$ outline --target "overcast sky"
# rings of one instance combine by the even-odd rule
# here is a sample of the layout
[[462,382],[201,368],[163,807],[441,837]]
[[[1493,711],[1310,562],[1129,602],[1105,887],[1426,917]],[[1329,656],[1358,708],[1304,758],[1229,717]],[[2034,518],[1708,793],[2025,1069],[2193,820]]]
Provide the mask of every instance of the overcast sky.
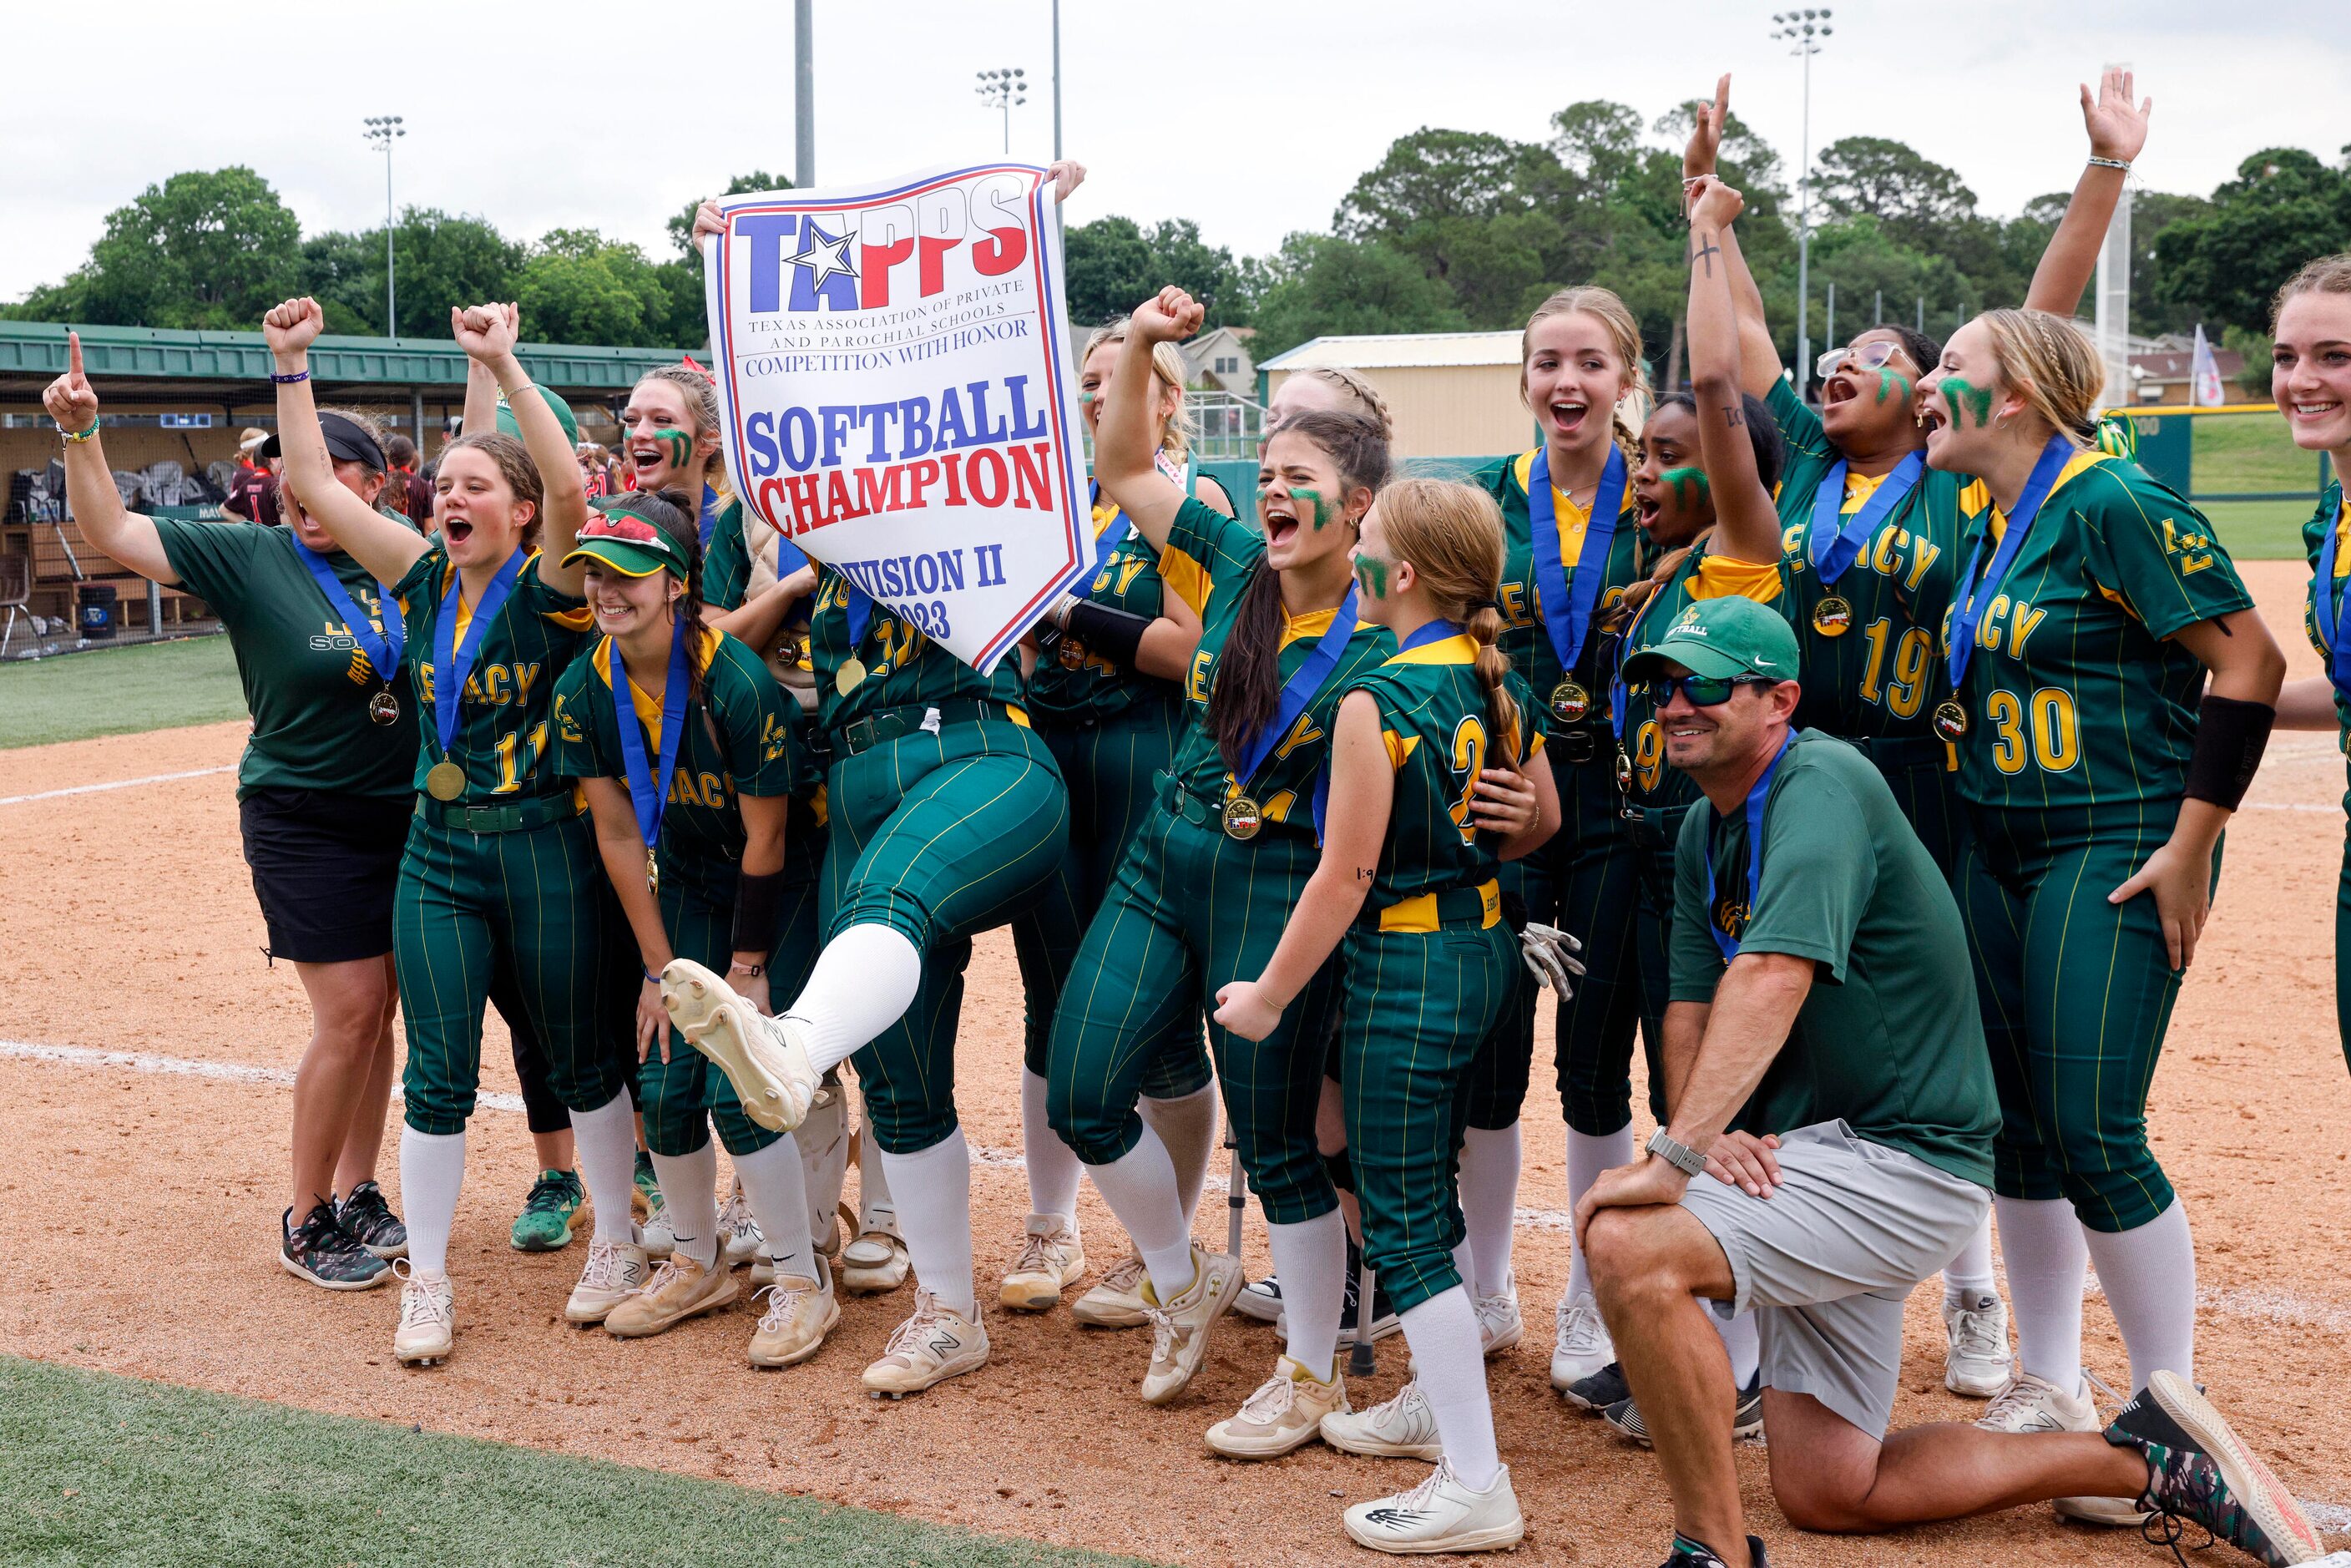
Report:
[[[383,161],[360,140],[363,115],[404,115],[394,172],[398,201],[486,216],[511,236],[586,225],[664,255],[666,217],[737,171],[793,167],[789,0],[682,5],[250,5],[228,9],[110,0],[96,11],[11,5],[3,23],[15,68],[0,106],[0,299],[57,277],[83,259],[108,211],[178,170],[247,163],[272,183],[310,232],[381,222]],[[1070,217],[1186,215],[1238,255],[1270,249],[1290,229],[1326,227],[1338,200],[1394,138],[1426,124],[1541,141],[1552,111],[1581,99],[1612,98],[1652,117],[1734,71],[1734,108],[1795,162],[1802,106],[1800,63],[1771,39],[1769,3],[1498,0],[1063,0],[1064,147],[1092,169]],[[2303,146],[2334,162],[2351,131],[2351,24],[2341,0],[2143,0],[2086,7],[2001,0],[1934,7],[1872,2],[1834,5],[1834,35],[1813,64],[1813,145],[1862,132],[1898,138],[1959,170],[1991,213],[2012,213],[2034,194],[2071,186],[2085,150],[2074,90],[2106,60],[2131,61],[2158,110],[2140,173],[2152,189],[2206,193],[2264,145]],[[977,68],[1020,65],[1036,86],[1011,120],[1011,152],[1041,162],[1052,151],[1049,0],[815,0],[819,183],[891,174],[999,151],[1000,122],[972,92]]]

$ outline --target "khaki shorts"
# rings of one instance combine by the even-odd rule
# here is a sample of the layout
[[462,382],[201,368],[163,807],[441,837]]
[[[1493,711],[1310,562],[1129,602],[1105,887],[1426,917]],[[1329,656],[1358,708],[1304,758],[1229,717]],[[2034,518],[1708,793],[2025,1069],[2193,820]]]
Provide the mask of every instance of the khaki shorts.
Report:
[[1725,1319],[1752,1308],[1760,1332],[1761,1381],[1766,1387],[1809,1396],[1873,1437],[1883,1438],[1890,1416],[1901,1355],[1904,1303],[1916,1283],[1937,1273],[1982,1224],[1991,1202],[1989,1190],[1893,1147],[1863,1140],[1839,1120],[1782,1133],[1777,1158],[1783,1181],[1766,1200],[1706,1175],[1694,1178],[1682,1202],[1722,1247],[1736,1285],[1733,1301],[1707,1303]]

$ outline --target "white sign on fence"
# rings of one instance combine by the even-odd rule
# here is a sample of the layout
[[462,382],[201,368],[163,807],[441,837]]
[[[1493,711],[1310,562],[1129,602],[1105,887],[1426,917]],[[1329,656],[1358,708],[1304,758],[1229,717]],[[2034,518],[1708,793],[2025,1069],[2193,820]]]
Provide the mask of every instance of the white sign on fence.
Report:
[[999,162],[858,186],[737,195],[719,202],[726,231],[705,245],[705,275],[729,471],[746,506],[896,614],[982,673],[991,669],[1040,613],[1092,570],[1093,542],[1068,361],[1059,224],[1043,169]]

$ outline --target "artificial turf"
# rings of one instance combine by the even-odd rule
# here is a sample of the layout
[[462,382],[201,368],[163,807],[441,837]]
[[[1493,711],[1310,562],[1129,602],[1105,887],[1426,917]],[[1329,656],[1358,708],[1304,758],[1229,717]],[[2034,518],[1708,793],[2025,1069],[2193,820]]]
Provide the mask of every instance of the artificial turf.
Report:
[[1135,1563],[722,1483],[14,1358],[0,1356],[0,1562],[20,1568],[276,1565],[577,1565],[580,1568],[771,1568],[799,1563],[835,1568],[1057,1568]]
[[0,664],[0,749],[245,718],[247,713],[227,637],[211,635],[177,641],[77,653],[36,660],[13,660]]

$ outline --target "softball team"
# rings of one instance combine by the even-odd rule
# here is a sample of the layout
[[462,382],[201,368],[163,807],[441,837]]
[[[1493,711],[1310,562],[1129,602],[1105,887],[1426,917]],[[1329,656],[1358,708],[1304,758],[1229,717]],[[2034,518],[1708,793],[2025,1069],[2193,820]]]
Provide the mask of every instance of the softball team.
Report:
[[[256,727],[239,770],[240,818],[273,955],[296,963],[316,1018],[297,1086],[283,1265],[329,1289],[379,1284],[404,1254],[398,1360],[444,1361],[457,1321],[448,1259],[487,1004],[512,1010],[538,1134],[572,1135],[595,1228],[566,1317],[635,1339],[727,1305],[755,1245],[773,1273],[747,1359],[780,1367],[819,1354],[847,1289],[919,1288],[864,1387],[903,1397],[985,1364],[955,1046],[973,937],[1011,925],[1029,1003],[1021,1100],[1029,1214],[998,1304],[1044,1312],[1087,1273],[1076,1193],[1089,1174],[1131,1241],[1073,1310],[1082,1323],[1153,1330],[1138,1392],[1153,1406],[1180,1397],[1245,1287],[1238,1259],[1191,1239],[1222,1106],[1276,1266],[1247,1296],[1284,1334],[1272,1375],[1204,1438],[1228,1458],[1272,1459],[1310,1443],[1435,1463],[1419,1484],[1344,1511],[1353,1540],[1391,1552],[1510,1546],[1525,1526],[1496,1437],[1483,1363],[1521,1336],[1511,1249],[1537,991],[1553,992],[1571,1203],[1632,1166],[1631,1051],[1641,1034],[1659,1124],[1692,1067],[1662,1058],[1683,824],[1700,791],[1667,759],[1726,699],[1667,654],[1704,640],[1708,601],[1755,600],[1718,618],[1794,632],[1797,721],[1863,753],[1957,894],[2000,1100],[1995,1202],[2020,1339],[2012,1366],[1984,1231],[1946,1270],[1947,1385],[1994,1401],[1980,1425],[2000,1431],[2099,1432],[2080,1359],[2083,1270],[2094,1259],[2141,1388],[2192,1377],[2195,1267],[2185,1211],[2147,1145],[2146,1092],[2219,876],[2220,841],[2275,723],[2351,735],[2350,506],[2336,482],[2309,525],[2311,635],[2329,671],[2281,695],[2283,662],[2207,521],[2097,438],[2102,366],[2068,320],[2147,119],[2126,72],[2081,95],[2093,157],[2021,309],[1985,312],[1947,343],[1878,325],[1823,358],[1818,414],[1788,386],[1733,231],[1742,199],[1712,175],[1729,99],[1725,77],[1685,152],[1692,392],[1652,397],[1634,315],[1606,288],[1561,288],[1526,323],[1520,382],[1541,443],[1459,483],[1392,477],[1386,407],[1350,371],[1299,372],[1273,401],[1250,522],[1190,464],[1180,342],[1205,313],[1172,287],[1086,342],[1080,400],[1096,442],[1093,573],[985,677],[749,514],[726,487],[714,388],[690,362],[645,375],[622,419],[632,490],[590,506],[559,402],[524,372],[512,305],[452,311],[469,365],[466,433],[442,452],[427,532],[373,505],[390,465],[368,419],[315,407],[306,358],[324,315],[307,298],[271,310],[287,528],[183,525],[128,514],[110,481],[78,340],[46,402],[63,434],[77,520],[118,561],[202,595],[227,623]],[[2351,457],[2351,256],[2308,265],[2277,296],[2274,397],[2299,444]],[[1577,1235],[1550,1372],[1567,1398],[1647,1442]],[[1414,1375],[1393,1399],[1353,1411],[1337,1354],[1357,1246],[1381,1290],[1355,1316],[1399,1322]],[[401,1224],[375,1187],[395,986],[408,1020]],[[1734,1433],[1753,1429],[1779,1352],[1724,1312]],[[851,1104],[847,1062],[865,1104],[861,1210],[834,1268]],[[2140,1498],[2059,1498],[2061,1513],[2113,1523],[2178,1511],[2156,1482]],[[1713,1176],[1762,1197],[1773,1140],[1744,1134]],[[660,1203],[652,1250],[632,1218],[639,1110]],[[2338,1004],[2351,1056],[2351,829],[2337,920]],[[528,1241],[561,1246],[579,1195],[549,1190]],[[714,1125],[738,1185],[721,1211]]]

